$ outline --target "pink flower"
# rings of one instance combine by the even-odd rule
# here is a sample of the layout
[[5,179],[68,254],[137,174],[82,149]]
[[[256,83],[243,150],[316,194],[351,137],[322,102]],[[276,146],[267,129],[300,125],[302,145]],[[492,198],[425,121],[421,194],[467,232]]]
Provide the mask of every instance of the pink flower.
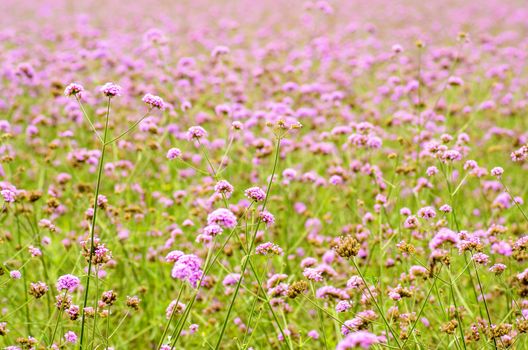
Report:
[[363,349],[369,349],[373,345],[386,342],[384,337],[379,337],[367,331],[355,331],[357,332],[350,333],[337,345],[336,350],[342,350],[353,349],[359,347]]
[[503,175],[504,171],[504,169],[500,167],[495,167],[491,170],[491,174],[496,177],[501,177]]
[[149,93],[147,93],[142,99],[142,101],[152,108],[156,108],[162,110],[164,109],[165,105],[163,100],[161,97],[153,95]]
[[182,153],[180,149],[176,148],[171,148],[167,153],[166,157],[170,160],[175,160],[173,159],[180,158],[182,155]]
[[100,88],[100,90],[105,96],[110,98],[121,95],[122,89],[120,86],[113,83],[108,82]]
[[235,215],[229,210],[224,208],[219,208],[221,209],[217,209],[208,215],[207,221],[209,225],[216,224],[222,227],[229,228],[235,228],[237,224],[237,219]]
[[65,333],[64,337],[67,342],[74,344],[77,342],[77,336],[74,332],[70,331],[69,331]]
[[266,194],[261,188],[257,187],[252,187],[250,188],[249,188],[244,192],[246,196],[247,197],[252,200],[256,202],[260,202],[264,200],[266,198]]
[[203,138],[207,136],[207,131],[203,128],[199,126],[193,126],[188,129],[187,136],[188,140],[198,139]]
[[65,89],[64,91],[64,95],[69,97],[70,96],[74,96],[84,91],[84,87],[82,85],[75,83],[70,83]]
[[10,277],[13,279],[17,280],[21,278],[22,276],[21,272],[17,270],[13,270],[11,271],[10,272]]
[[73,275],[69,274],[60,277],[57,281],[56,288],[59,293],[65,290],[66,290],[71,293],[76,290],[79,286],[80,282],[79,278]]

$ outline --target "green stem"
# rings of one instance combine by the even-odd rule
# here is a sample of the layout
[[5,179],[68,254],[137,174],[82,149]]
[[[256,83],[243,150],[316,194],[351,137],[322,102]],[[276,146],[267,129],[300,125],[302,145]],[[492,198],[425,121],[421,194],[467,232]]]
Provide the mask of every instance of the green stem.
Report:
[[[142,121],[148,116],[152,109],[153,108],[149,108],[149,109],[145,115],[139,119],[130,127],[124,132],[122,133],[118,136],[114,138],[107,142],[106,143],[106,134],[105,137],[103,142],[106,146],[107,145],[111,144],[120,139],[126,135],[131,131]],[[106,133],[106,131],[105,129],[105,135]]]
[[[462,321],[458,312],[458,308],[455,295],[454,293],[453,282],[450,270],[449,272],[450,282],[450,289],[453,302],[455,309],[455,316],[457,319],[458,323],[458,327],[460,334],[461,339],[464,349],[465,350],[467,349],[466,346],[464,335],[463,326]],[[456,341],[456,337],[455,335],[455,339]]]
[[[261,219],[259,216],[254,233],[249,246],[248,253],[245,257],[243,264],[241,268],[241,275],[238,281],[226,315],[221,329],[220,335],[215,346],[215,350],[219,349],[224,334],[227,326],[227,324],[240,288],[241,283],[247,267],[255,241],[258,230],[261,223]],[[262,210],[266,209],[266,206],[273,181],[278,162],[280,151],[280,142],[282,138],[278,137],[275,158],[274,163],[270,179],[268,185],[266,196],[263,203]]]
[[93,349],[95,341],[95,335],[97,326],[98,312],[99,305],[98,305],[99,285],[99,276],[98,278],[99,270],[97,266],[96,265],[95,272],[95,279],[96,287],[95,300],[94,304],[95,306],[94,321],[93,325],[92,336],[91,349]]
[[427,304],[430,296],[432,292],[436,285],[437,277],[436,277],[440,272],[439,270],[438,272],[434,279],[433,278],[433,283],[429,291],[416,318],[416,320],[410,330],[408,336],[403,343],[401,347],[404,348],[407,342],[414,330],[416,326],[419,321],[421,314],[422,314],[426,304]]
[[101,137],[93,124],[87,114],[77,94],[75,97],[78,103],[85,118],[88,122],[95,134],[101,143],[104,143],[103,139]]
[[528,222],[528,217],[520,205],[514,197],[507,186],[506,186],[502,180],[503,179],[499,179],[501,183],[511,198],[514,203],[521,213],[526,221]]
[[[492,323],[491,318],[484,293],[482,285],[480,279],[477,267],[475,262],[473,259],[473,255],[471,252],[471,257],[472,259],[475,272],[481,295],[482,301],[483,301],[486,313],[490,327],[491,327]],[[497,345],[495,337],[492,337],[494,345],[494,348],[497,349]]]
[[207,267],[209,263],[212,253],[214,247],[216,242],[216,236],[212,243],[210,247],[204,264],[205,268],[204,269],[201,277],[196,287],[195,293],[194,293],[190,303],[186,307],[182,316],[178,322],[175,329],[172,334],[171,338],[175,337],[171,346],[171,350],[174,348],[178,340],[184,325],[191,311],[193,305],[195,301],[203,280],[207,274],[208,270]]
[[83,304],[81,326],[81,330],[79,344],[79,349],[82,350],[83,346],[85,326],[86,320],[85,309],[87,305],[88,301],[89,288],[90,284],[90,278],[92,267],[92,262],[94,251],[94,238],[97,213],[98,206],[97,203],[100,187],[101,182],[104,159],[106,148],[106,140],[107,136],[108,128],[110,105],[111,98],[109,98],[108,103],[106,116],[106,120],[104,132],[103,143],[101,151],[101,157],[99,161],[98,177],[97,178],[96,185],[95,196],[93,204],[93,215],[90,236],[90,252],[89,256],[87,278],[86,282],[84,299]]
[[[50,342],[50,346],[54,345],[53,344],[54,339],[56,335],[57,330],[61,319],[64,308],[63,309],[62,301],[61,303],[61,308],[57,317],[57,320],[54,329]],[[63,296],[62,294],[63,299],[65,298],[68,290],[66,289],[64,292]]]
[[[317,307],[317,311],[320,325],[320,330],[322,334],[324,346],[325,346],[325,349],[328,349],[328,347],[325,329],[324,324],[324,319],[321,310],[321,308]],[[315,296],[316,294],[314,289],[313,282],[310,282],[310,286],[313,294],[315,298]]]
[[365,285],[365,288],[368,292],[371,298],[384,322],[386,326],[389,330],[393,337],[398,347],[398,348],[402,349],[402,347],[399,343],[398,338],[396,334],[388,322],[381,308],[374,297],[365,279],[354,258],[352,258],[351,261],[360,276],[362,280]]
[[[31,334],[31,326],[29,308],[28,298],[27,283],[26,274],[24,270],[22,273],[23,277],[24,287],[25,309],[25,313],[27,326],[27,330],[28,334]],[[15,210],[15,215],[17,227],[17,235],[18,243],[20,247],[22,246],[21,241],[22,243],[21,238],[20,223],[18,215],[16,212],[16,207]]]
[[179,301],[182,294],[184,288],[184,284],[182,282],[182,285],[178,294],[178,296],[176,300],[176,303],[172,311],[169,319],[165,327],[161,338],[158,344],[157,349],[160,349],[163,344],[163,342],[168,331],[170,325],[174,316],[175,315],[178,308]]

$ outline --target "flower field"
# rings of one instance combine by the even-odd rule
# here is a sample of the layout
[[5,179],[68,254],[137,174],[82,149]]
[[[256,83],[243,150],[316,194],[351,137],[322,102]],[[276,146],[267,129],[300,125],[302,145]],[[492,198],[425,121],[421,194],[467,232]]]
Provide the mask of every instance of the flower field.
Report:
[[224,349],[250,350],[273,349],[528,349],[528,100],[528,4],[522,1],[312,0],[180,0],[135,1],[1,0],[0,27],[0,346],[6,350],[45,349],[121,350]]

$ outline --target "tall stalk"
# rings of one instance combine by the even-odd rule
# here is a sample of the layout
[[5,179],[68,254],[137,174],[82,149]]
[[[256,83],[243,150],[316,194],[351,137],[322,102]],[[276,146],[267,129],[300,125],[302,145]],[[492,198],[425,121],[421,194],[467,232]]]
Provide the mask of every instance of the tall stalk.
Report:
[[[196,287],[196,289],[190,302],[185,308],[183,315],[181,316],[176,325],[175,329],[172,334],[171,338],[175,337],[173,343],[172,341],[171,350],[174,348],[178,340],[182,330],[188,317],[190,313],[199,291],[203,281],[208,271],[207,266],[209,266],[209,262],[211,258],[213,250],[216,244],[216,235],[215,238],[211,244],[209,248],[203,270],[202,275]],[[171,324],[169,323],[167,327]],[[175,307],[177,308],[177,304]]]
[[[223,323],[220,335],[214,348],[217,350],[221,347],[220,346],[231,313],[240,288],[241,283],[251,256],[255,241],[258,230],[262,221],[260,217],[259,217],[251,240],[250,245],[241,268],[241,275],[238,281],[226,315]],[[262,211],[264,211],[266,207],[277,166],[280,152],[280,143],[282,137],[278,136],[274,163],[270,179],[268,185],[265,199],[264,200],[262,208]]]
[[95,195],[93,205],[93,213],[90,236],[90,250],[86,283],[85,288],[85,292],[82,311],[81,330],[79,344],[79,349],[83,349],[84,334],[86,321],[85,308],[87,307],[90,283],[90,278],[92,267],[92,260],[94,252],[94,239],[98,205],[97,204],[101,182],[105,153],[107,144],[106,141],[108,130],[109,115],[111,102],[111,98],[109,96],[108,100],[104,134],[102,141],[101,151],[101,155],[98,166],[98,174],[96,184]]
[[365,288],[367,291],[378,311],[383,320],[383,321],[393,337],[399,349],[403,349],[399,342],[396,334],[392,327],[391,327],[384,314],[383,311],[376,300],[370,289],[368,284],[365,279],[363,274],[360,269],[353,257],[351,260],[354,267],[360,276],[361,279],[365,285]]

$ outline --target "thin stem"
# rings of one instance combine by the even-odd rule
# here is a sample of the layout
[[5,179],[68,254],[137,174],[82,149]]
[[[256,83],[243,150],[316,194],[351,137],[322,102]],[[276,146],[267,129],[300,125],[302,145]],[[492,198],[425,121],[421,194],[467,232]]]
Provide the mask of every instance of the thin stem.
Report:
[[[264,296],[267,305],[276,323],[283,338],[287,340],[289,348],[292,349],[292,346],[290,338],[286,336],[275,312],[271,304],[268,296],[262,285],[261,281],[251,260],[249,260],[249,264],[252,271],[253,272],[260,290]],[[198,143],[211,170],[213,176],[217,179],[219,174],[218,170],[215,171],[214,167],[208,156],[207,152],[205,148],[202,143],[198,139]],[[222,193],[222,197],[226,208],[228,207],[227,197]],[[222,159],[226,156],[233,141],[233,137],[232,137],[228,147]],[[229,240],[234,230],[233,230],[223,245],[225,246]],[[240,244],[246,255],[248,254],[243,245],[241,241]],[[216,261],[217,254],[211,265]],[[246,209],[246,213],[252,205],[252,204]],[[221,168],[222,165],[222,161],[218,167]],[[247,230],[247,220],[246,222],[246,232]],[[237,237],[240,242],[240,238],[237,235]]]
[[[453,219],[457,232],[460,232],[460,228],[456,213],[457,212],[456,207],[456,201],[455,203],[456,196],[451,193],[453,193],[451,189],[451,184],[448,177],[447,172],[442,162],[440,162],[442,172],[444,176],[449,194],[450,194],[450,203],[451,203]],[[467,269],[467,273],[469,277],[471,286],[472,288],[475,301],[478,305],[478,296],[470,269]],[[464,259],[467,266],[468,264],[466,255],[464,254]],[[481,309],[479,304],[479,312],[482,318],[483,317]],[[461,340],[464,341],[464,339]],[[452,283],[451,286],[452,288]]]
[[[459,314],[456,299],[454,292],[452,276],[450,270],[450,266],[449,268],[450,288],[451,295],[453,300],[453,302],[455,309],[455,317],[457,318],[458,324],[459,327],[457,327],[459,330],[461,339],[464,349],[465,350],[467,349],[466,346],[463,327],[462,320]],[[455,339],[456,341],[456,337],[455,335]]]
[[398,347],[398,348],[402,349],[402,347],[399,343],[398,338],[396,334],[388,322],[381,308],[377,302],[370,289],[365,279],[354,258],[352,258],[351,261],[360,276],[362,280],[365,285],[365,289],[367,290],[370,296],[385,324],[389,330],[393,337]]
[[[201,286],[204,279],[207,274],[208,270],[204,268],[202,275],[198,283],[194,294],[189,305],[185,307],[184,313],[178,322],[175,329],[172,334],[171,338],[175,337],[173,342],[171,346],[171,350],[174,348],[178,340],[184,325],[191,311],[191,310]],[[214,247],[216,242],[216,235],[209,249],[204,266],[207,267],[209,263],[212,253]]]
[[[317,310],[319,321],[320,330],[322,334],[324,346],[325,346],[325,349],[328,349],[328,347],[325,329],[324,324],[324,319],[321,310],[321,308],[317,307]],[[311,290],[314,296],[316,295],[313,284],[313,282],[310,282],[310,284]],[[308,299],[306,296],[305,297]]]
[[108,340],[109,340],[115,335],[117,331],[122,325],[130,313],[131,312],[127,310],[127,311],[117,326],[112,333],[108,336]]
[[93,213],[90,236],[90,252],[89,256],[87,278],[86,282],[84,299],[83,304],[81,326],[81,331],[79,345],[79,349],[82,350],[83,346],[85,325],[86,318],[85,311],[86,306],[87,308],[89,290],[90,282],[90,278],[92,267],[92,262],[94,251],[94,238],[97,213],[98,206],[97,203],[100,187],[101,182],[104,159],[106,148],[106,140],[108,129],[109,115],[111,102],[111,98],[109,98],[107,107],[106,120],[104,132],[103,142],[101,152],[101,157],[99,161],[98,177],[97,178],[96,185],[95,196],[93,204]]
[[517,207],[523,216],[526,221],[528,222],[528,217],[527,215],[512,194],[509,189],[504,183],[500,177],[499,180]]
[[95,337],[97,325],[98,313],[98,309],[99,305],[98,305],[99,285],[99,279],[98,274],[99,276],[99,270],[97,266],[96,265],[95,272],[95,278],[96,288],[95,301],[94,303],[95,307],[94,320],[93,325],[92,336],[91,349],[93,349],[95,341]]
[[[492,323],[491,318],[484,293],[482,285],[480,279],[477,267],[474,258],[473,260],[473,255],[471,252],[473,264],[476,276],[480,291],[482,300],[484,304],[486,313],[490,327],[491,327]],[[492,337],[493,342],[494,344],[494,348],[497,349],[497,345],[495,337]]]
[[168,331],[170,325],[174,316],[175,315],[178,308],[179,301],[183,291],[185,285],[183,283],[176,299],[176,303],[172,311],[169,319],[167,323],[161,338],[158,344],[158,345],[157,349],[160,349],[163,344],[163,342]]
[[[131,131],[142,121],[149,115],[152,110],[152,108],[149,108],[149,109],[145,115],[138,120],[130,127],[124,132],[122,133],[118,136],[114,138],[109,141],[108,142],[104,141],[104,144],[107,145],[111,144],[120,139],[126,135]],[[105,139],[106,141],[106,136]]]
[[[27,287],[27,283],[26,274],[24,270],[23,272],[24,292],[25,304],[24,302],[25,308],[25,312],[27,327],[28,334],[31,334],[31,326],[29,308],[28,294]],[[17,232],[18,246],[22,246],[21,236],[20,225],[20,221],[17,213],[15,212],[16,223],[17,227]]]
[[[259,217],[247,254],[245,257],[241,270],[241,276],[238,281],[226,315],[221,329],[221,332],[215,347],[215,350],[219,349],[224,334],[227,326],[227,324],[240,288],[241,283],[251,256],[256,236],[258,232],[259,227],[261,223],[261,218]],[[277,136],[277,142],[275,158],[273,167],[270,179],[268,185],[266,196],[263,203],[262,210],[265,210],[277,166],[280,152],[280,144],[281,138]]]
[[218,169],[216,171],[217,174],[219,174],[226,168],[222,169],[225,160],[229,152],[233,142],[234,138],[234,136],[233,135],[230,139],[229,143],[224,154],[221,159]]
[[78,96],[76,94],[75,97],[85,118],[88,122],[95,134],[101,143],[104,143],[104,141],[101,137],[93,124],[87,114]]
[[[437,278],[436,276],[433,280],[433,284],[429,290],[427,295],[417,316],[416,315],[416,320],[410,330],[408,336],[404,341],[401,347],[404,348],[406,344],[413,332],[416,326],[419,321],[421,314],[422,314],[425,307],[428,302],[430,296],[432,292],[436,285]],[[438,271],[439,275],[440,271]]]
[[[57,319],[52,336],[50,342],[50,346],[52,346],[54,341],[59,324],[61,319],[64,308],[63,310],[62,302],[61,304],[61,308],[57,317]],[[63,296],[63,300],[65,298],[68,291],[67,288],[64,292]]]
[[108,313],[106,325],[105,340],[105,345],[107,349],[109,345],[108,335],[109,337],[110,321],[111,312],[111,308],[109,305],[108,309]]

